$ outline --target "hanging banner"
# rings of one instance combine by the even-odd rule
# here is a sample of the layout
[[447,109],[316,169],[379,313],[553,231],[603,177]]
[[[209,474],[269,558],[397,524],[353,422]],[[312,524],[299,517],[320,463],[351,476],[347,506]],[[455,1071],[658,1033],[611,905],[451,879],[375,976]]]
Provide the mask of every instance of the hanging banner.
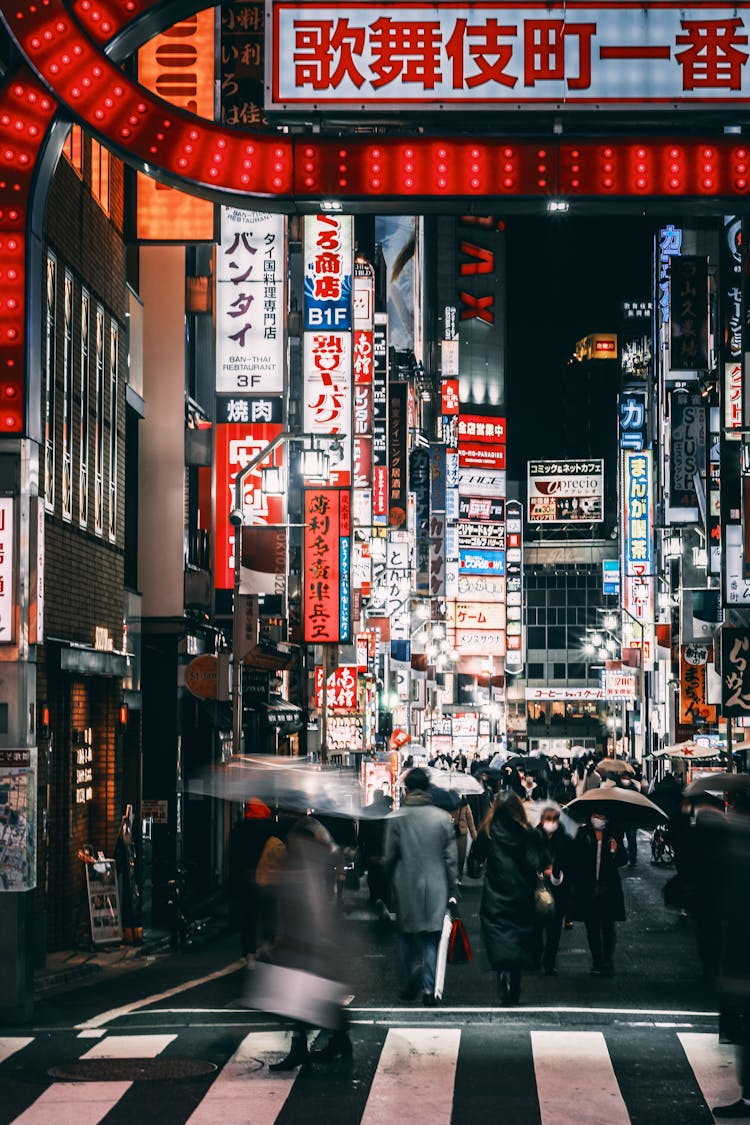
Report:
[[644,448],[646,432],[646,392],[631,391],[619,397],[619,444],[621,449],[627,449],[640,450]]
[[13,497],[0,497],[0,644],[11,643],[14,639],[15,608],[14,604],[15,588],[15,523],[14,519],[15,501]]
[[284,388],[285,324],[286,297],[285,284],[285,218],[281,215],[221,207],[221,241],[216,258],[216,391],[220,394],[281,394]]
[[303,426],[306,433],[325,435],[341,435],[341,449],[339,459],[330,465],[328,479],[334,485],[343,487],[351,485],[352,451],[353,391],[351,361],[351,333],[340,331],[323,331],[304,333],[304,397]]
[[421,446],[413,449],[409,457],[409,487],[415,498],[415,562],[416,566],[415,589],[420,593],[430,593],[430,551],[429,547],[430,525],[430,450]]
[[691,644],[680,646],[680,723],[684,725],[703,725],[717,722],[717,707],[706,702],[707,664],[713,661],[713,647],[708,645]]
[[341,489],[305,489],[304,522],[304,642],[309,643],[348,643],[351,631],[350,554],[351,514],[349,492]]
[[623,535],[625,574],[629,576],[641,577],[653,575],[653,487],[652,456],[650,450],[636,452],[625,450],[622,454],[623,520]]
[[721,631],[721,670],[722,694],[721,713],[726,718],[750,717],[750,628],[737,628],[723,627]]
[[707,450],[706,446],[707,412],[702,396],[681,391],[672,391],[669,396],[670,400],[669,517],[669,523],[696,523],[701,518],[696,489],[696,476],[700,479],[705,477]]

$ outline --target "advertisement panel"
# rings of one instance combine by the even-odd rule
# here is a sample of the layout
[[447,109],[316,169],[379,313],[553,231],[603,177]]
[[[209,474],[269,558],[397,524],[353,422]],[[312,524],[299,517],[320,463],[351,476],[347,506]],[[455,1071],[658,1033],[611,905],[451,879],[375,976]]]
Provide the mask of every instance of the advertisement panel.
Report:
[[520,501],[511,500],[506,503],[506,569],[507,573],[506,604],[506,637],[507,649],[505,661],[505,671],[511,674],[519,674],[523,669],[525,657],[523,567],[523,508]]
[[[267,110],[345,108],[378,110],[416,104],[435,109],[470,107],[476,109],[594,105],[647,108],[716,106],[750,97],[750,81],[745,64],[750,18],[741,8],[667,2],[617,3],[605,8],[574,0],[559,8],[540,8],[530,1],[509,7],[496,0],[471,9],[453,2],[430,4],[429,18],[422,7],[404,2],[390,5],[385,20],[379,8],[351,3],[332,9],[316,0],[271,0],[269,26],[271,42],[266,68]],[[394,53],[394,44],[420,42],[419,54]],[[721,48],[709,53],[708,28]]]
[[504,445],[507,440],[507,426],[505,417],[486,416],[479,414],[466,414],[461,412],[458,422],[458,431],[459,445],[465,442],[472,444]]
[[0,826],[0,892],[21,892],[33,889],[36,884],[36,844],[37,834],[36,811],[37,794],[36,787],[36,750],[24,749],[0,749],[0,793],[4,816]]
[[474,497],[505,498],[507,489],[506,470],[469,468],[458,468],[458,486],[459,494]]
[[492,446],[485,444],[472,442],[464,440],[459,442],[459,465],[467,467],[484,467],[500,469],[506,469],[506,447],[502,445]]
[[713,661],[713,647],[697,644],[680,645],[680,723],[684,725],[703,725],[707,723],[715,723],[717,718],[717,710],[715,705],[707,703],[706,685],[707,679],[707,664]]
[[462,599],[466,599],[475,602],[487,602],[506,598],[506,578],[502,576],[485,576],[465,573],[459,575],[457,581],[456,596]]
[[670,427],[669,490],[670,522],[697,522],[700,515],[696,490],[696,477],[705,475],[707,430],[707,408],[700,394],[692,394],[682,391],[673,391],[670,395]]
[[[216,484],[214,584],[217,589],[232,589],[234,580],[236,529],[229,523],[229,514],[234,506],[234,488],[237,474],[282,431],[281,423],[249,423],[222,423],[216,425],[216,441],[215,462]],[[262,489],[262,469],[259,465],[243,482],[243,513],[246,530],[283,523],[284,511],[283,498],[279,496],[267,496]],[[279,446],[268,459],[267,464],[281,466],[283,462],[283,446]]]
[[388,448],[389,454],[388,465],[389,477],[388,500],[388,524],[394,528],[403,528],[406,524],[406,517],[408,486],[407,457],[407,400],[408,384],[395,382],[390,384],[388,403]]
[[494,551],[505,551],[505,524],[485,521],[460,521],[458,525],[458,534],[459,548],[476,548]]
[[506,652],[506,636],[504,631],[499,630],[466,629],[456,628],[454,636],[454,648],[462,655],[476,655],[504,657]]
[[505,575],[505,551],[499,551],[463,549],[459,549],[459,574]]
[[461,520],[480,521],[486,521],[501,523],[505,520],[505,500],[501,498],[475,497],[460,495],[459,500],[458,516]]
[[750,651],[750,627],[738,628],[723,627],[721,631],[721,650],[722,714],[725,718],[750,717],[750,660],[747,655]]
[[537,523],[552,522],[564,523],[601,522],[604,518],[604,463],[602,459],[592,458],[585,460],[550,459],[528,461],[528,521]]
[[306,643],[343,643],[349,640],[351,629],[350,557],[351,514],[349,493],[345,490],[329,488],[305,489],[304,518],[304,563],[303,638]]
[[506,612],[504,602],[479,603],[462,601],[457,601],[450,604],[450,611],[453,625],[460,629],[504,630],[506,623]]
[[670,266],[670,370],[675,371],[693,371],[707,368],[709,363],[708,348],[709,322],[708,265],[706,257],[681,255],[673,257]]
[[15,610],[14,606],[15,586],[15,528],[14,524],[15,500],[11,497],[0,497],[0,644],[13,642],[14,635]]
[[218,394],[281,394],[284,387],[284,331],[286,300],[285,285],[285,218],[281,215],[221,207],[221,241],[216,258],[216,389]]

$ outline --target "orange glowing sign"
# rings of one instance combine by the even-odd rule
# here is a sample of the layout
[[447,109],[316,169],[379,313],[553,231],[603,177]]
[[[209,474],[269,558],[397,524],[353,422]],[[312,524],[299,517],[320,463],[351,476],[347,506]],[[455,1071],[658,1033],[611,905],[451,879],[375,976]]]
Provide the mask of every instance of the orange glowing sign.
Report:
[[[207,9],[184,19],[146,44],[138,53],[138,77],[141,84],[170,103],[210,120],[214,120],[214,9]],[[137,179],[136,235],[140,241],[181,242],[214,241],[214,203],[165,186],[139,172]]]

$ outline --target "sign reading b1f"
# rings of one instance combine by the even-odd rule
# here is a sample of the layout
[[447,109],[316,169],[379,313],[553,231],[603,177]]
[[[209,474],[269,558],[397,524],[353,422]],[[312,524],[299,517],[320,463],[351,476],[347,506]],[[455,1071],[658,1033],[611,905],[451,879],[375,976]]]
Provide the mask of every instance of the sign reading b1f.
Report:
[[326,329],[351,330],[352,276],[352,217],[325,213],[305,217],[304,227],[304,310],[306,330]]

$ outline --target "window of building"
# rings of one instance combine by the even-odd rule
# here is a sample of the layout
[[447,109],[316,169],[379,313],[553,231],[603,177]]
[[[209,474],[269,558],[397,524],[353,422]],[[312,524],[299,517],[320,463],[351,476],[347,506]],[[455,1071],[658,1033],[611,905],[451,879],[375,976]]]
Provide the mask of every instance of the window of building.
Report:
[[63,154],[79,176],[83,176],[83,134],[81,125],[73,125],[70,129],[62,150]]
[[91,186],[92,194],[104,212],[109,216],[110,210],[110,194],[109,189],[110,167],[110,155],[108,150],[96,140],[92,138],[91,159]]
[[65,270],[64,279],[64,332],[62,417],[62,471],[61,512],[63,520],[71,523],[73,506],[72,496],[73,424],[73,287],[73,277],[69,270]]
[[97,304],[96,313],[95,359],[95,424],[94,441],[95,453],[94,476],[95,529],[97,535],[103,535],[104,514],[103,510],[104,484],[103,468],[104,464],[104,341],[104,308]]
[[555,662],[553,665],[553,676],[555,680],[561,680],[565,679],[567,675],[566,666],[565,662]]
[[544,678],[544,663],[528,663],[528,678],[531,680],[540,680]]
[[119,371],[119,330],[116,323],[110,321],[110,345],[109,368],[110,402],[109,481],[109,540],[115,542],[117,529],[118,467],[117,463],[118,455],[117,424],[118,391]]
[[44,489],[45,509],[50,512],[54,510],[55,486],[54,458],[55,418],[56,327],[57,261],[55,255],[48,251],[46,267],[45,310],[45,354],[44,358],[45,372],[44,401]]
[[88,461],[90,424],[89,420],[90,394],[90,299],[87,290],[82,290],[80,319],[81,327],[81,374],[79,412],[79,434],[80,442],[79,465],[79,525],[84,529],[88,522]]

